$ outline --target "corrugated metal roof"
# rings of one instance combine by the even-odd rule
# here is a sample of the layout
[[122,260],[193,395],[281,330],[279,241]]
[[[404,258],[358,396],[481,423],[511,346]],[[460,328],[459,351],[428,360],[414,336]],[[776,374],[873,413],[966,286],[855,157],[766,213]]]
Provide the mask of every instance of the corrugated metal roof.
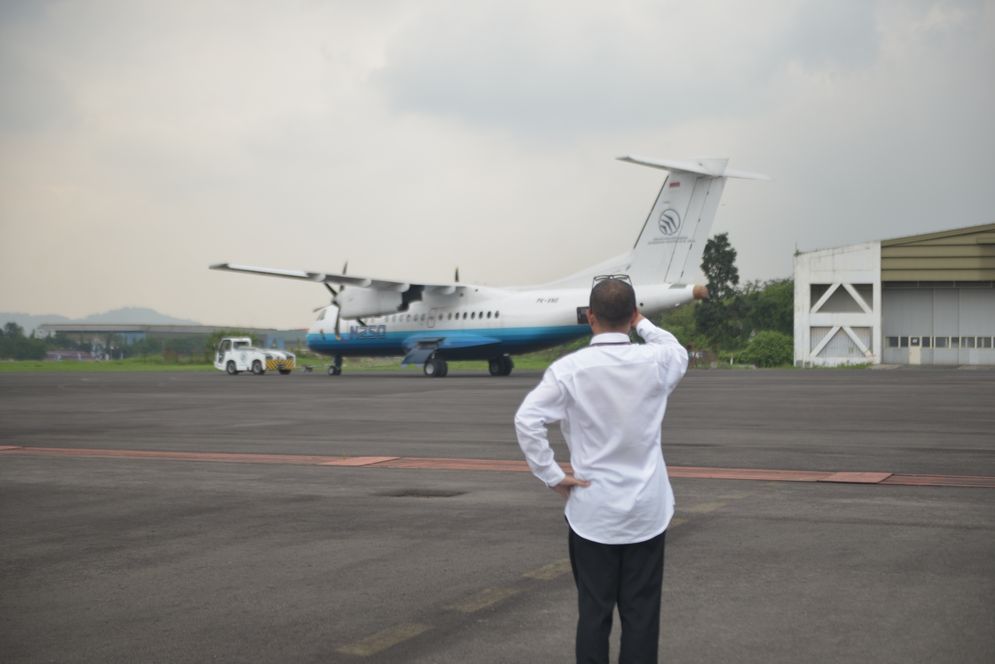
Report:
[[995,281],[995,224],[980,225],[881,241],[881,281]]

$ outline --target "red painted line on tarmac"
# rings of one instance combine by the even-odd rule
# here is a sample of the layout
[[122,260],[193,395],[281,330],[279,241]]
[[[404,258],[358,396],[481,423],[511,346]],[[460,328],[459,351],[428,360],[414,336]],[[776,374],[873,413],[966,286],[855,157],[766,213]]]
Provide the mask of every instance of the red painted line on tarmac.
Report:
[[990,488],[995,488],[995,477],[983,476],[922,475],[907,475],[895,474],[884,480],[881,484],[909,486],[944,486]]
[[[508,460],[453,458],[428,458],[381,456],[341,456],[155,451],[139,450],[0,446],[0,456],[39,456],[138,459],[305,465],[372,468],[507,472],[528,472],[529,468],[524,460]],[[995,477],[983,476],[893,474],[885,472],[845,472],[672,466],[667,469],[670,476],[675,478],[868,484],[881,485],[965,487],[995,488]],[[572,472],[568,464],[561,464],[565,471]]]
[[892,473],[880,472],[837,472],[831,474],[824,478],[817,480],[823,482],[849,483],[868,484],[877,484],[882,482],[892,476]]
[[86,457],[171,460],[192,461],[212,461],[219,462],[306,465],[330,465],[353,466],[371,465],[387,460],[397,458],[380,456],[372,457],[260,454],[238,453],[187,452],[108,449],[66,448],[22,447],[0,450],[7,455],[29,455],[73,457]]
[[377,465],[381,465],[387,462],[398,459],[398,457],[386,456],[359,456],[355,457],[344,457],[329,461],[319,463],[319,465],[326,466],[335,466],[356,467]]
[[751,469],[729,468],[667,466],[669,477],[681,478],[771,481],[817,482],[831,474],[826,472],[765,469]]
[[[467,459],[445,458],[402,458],[377,465],[381,467],[404,469],[423,469],[446,470],[522,472],[530,472],[526,461],[508,460]],[[568,465],[565,470],[570,471]]]

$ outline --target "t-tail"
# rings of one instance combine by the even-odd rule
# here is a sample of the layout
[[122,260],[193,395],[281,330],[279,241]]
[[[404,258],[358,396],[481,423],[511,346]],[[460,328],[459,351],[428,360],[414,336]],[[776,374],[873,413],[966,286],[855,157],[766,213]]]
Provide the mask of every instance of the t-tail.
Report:
[[558,281],[557,285],[584,286],[595,274],[628,273],[634,285],[667,283],[683,284],[699,265],[727,177],[768,180],[768,176],[727,169],[727,159],[664,160],[626,155],[618,160],[669,171],[632,250],[628,253],[594,266]]

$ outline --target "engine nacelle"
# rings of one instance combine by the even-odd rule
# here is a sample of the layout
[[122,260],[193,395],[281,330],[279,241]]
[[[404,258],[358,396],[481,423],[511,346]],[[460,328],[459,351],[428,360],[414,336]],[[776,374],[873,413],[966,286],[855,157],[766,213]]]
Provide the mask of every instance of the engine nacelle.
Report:
[[342,317],[351,319],[392,314],[400,310],[402,303],[402,292],[349,286],[344,288],[336,298]]

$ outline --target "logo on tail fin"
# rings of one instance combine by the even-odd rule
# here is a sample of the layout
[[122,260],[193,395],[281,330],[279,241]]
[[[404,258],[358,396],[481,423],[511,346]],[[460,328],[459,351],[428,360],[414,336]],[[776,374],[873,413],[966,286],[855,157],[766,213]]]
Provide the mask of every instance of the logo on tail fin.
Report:
[[681,219],[679,213],[672,208],[668,208],[661,213],[658,223],[659,230],[666,236],[673,236],[681,229]]

